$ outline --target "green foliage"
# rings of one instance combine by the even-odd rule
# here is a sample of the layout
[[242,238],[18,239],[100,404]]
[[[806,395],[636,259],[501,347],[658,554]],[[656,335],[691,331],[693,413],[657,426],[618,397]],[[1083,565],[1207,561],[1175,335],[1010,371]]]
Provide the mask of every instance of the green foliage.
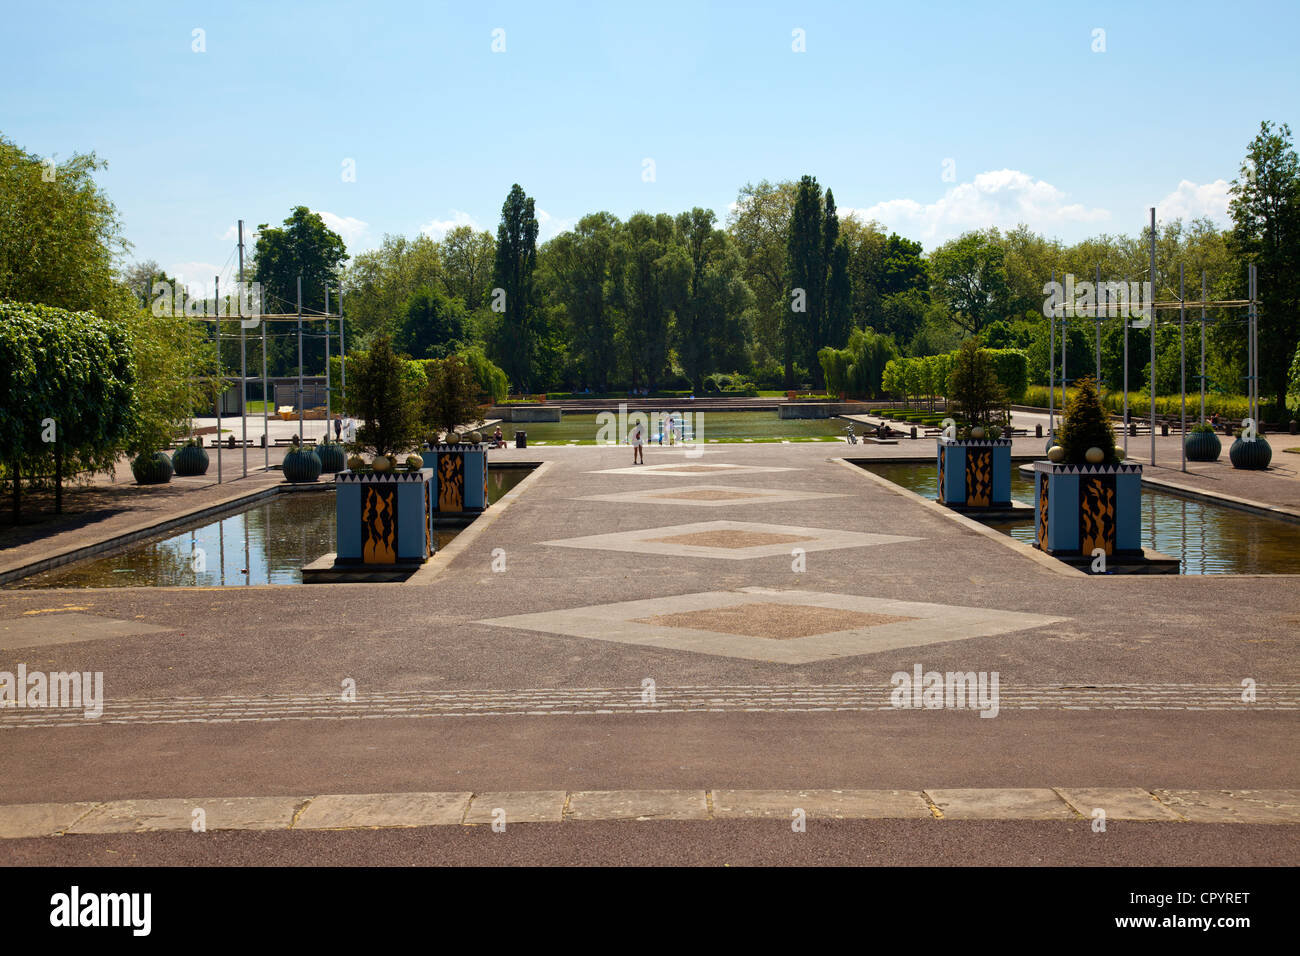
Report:
[[[302,277],[302,305],[305,315],[324,310],[326,289],[337,290],[342,265],[348,257],[343,239],[327,227],[320,215],[303,206],[295,207],[280,228],[261,223],[254,252],[254,279],[262,284],[265,311],[291,313],[297,309],[298,277]],[[273,340],[269,360],[271,374],[282,375],[298,368],[298,348],[296,335]],[[322,369],[324,364],[324,338],[303,336],[303,365],[309,369]]]
[[504,293],[504,307],[497,332],[495,352],[510,381],[521,391],[530,391],[537,370],[540,333],[534,291],[534,272],[536,267],[538,225],[533,198],[527,196],[518,184],[513,184],[503,206],[495,250],[494,271],[494,286]]
[[1089,376],[1080,380],[1066,407],[1064,424],[1058,429],[1056,437],[1064,452],[1064,463],[1081,465],[1086,463],[1086,453],[1089,448],[1096,447],[1101,449],[1104,455],[1103,464],[1113,464],[1117,461],[1115,449],[1115,436],[1107,415],[1098,397],[1095,380]]
[[[1249,401],[1245,396],[1209,393],[1206,402],[1206,416],[1217,414],[1229,420],[1239,420],[1249,415]],[[1149,417],[1151,407],[1149,394],[1145,392],[1132,392],[1128,394],[1130,418],[1141,420]],[[1178,418],[1182,411],[1181,395],[1158,395],[1156,399],[1156,415],[1162,417]],[[1035,385],[1027,389],[1024,404],[1042,408],[1048,408],[1048,388]],[[1101,396],[1102,405],[1113,417],[1123,414],[1123,393],[1115,392]],[[1199,393],[1189,393],[1187,397],[1187,412],[1190,418],[1199,414]],[[1267,402],[1261,402],[1261,415],[1266,420],[1278,420],[1280,416],[1274,406]],[[1054,407],[1059,410],[1063,408],[1062,390],[1056,387]],[[1077,388],[1071,387],[1066,397],[1066,401],[1075,394]]]
[[1295,319],[1300,312],[1300,158],[1293,147],[1290,128],[1285,124],[1275,128],[1271,122],[1261,122],[1259,132],[1249,145],[1239,179],[1232,181],[1230,211],[1234,225],[1231,236],[1233,249],[1242,259],[1257,263],[1260,301],[1258,333],[1260,392],[1272,399],[1277,407],[1285,406],[1289,374],[1288,364],[1300,340],[1300,327]]
[[1190,432],[1195,433],[1209,433],[1213,434],[1215,431],[1214,427],[1210,424],[1206,422],[1199,422],[1190,427]]
[[953,319],[964,329],[978,335],[986,324],[1003,316],[1009,292],[1005,267],[1005,251],[995,238],[983,232],[970,232],[939,247],[930,257],[930,272],[936,288],[952,308]]
[[394,345],[401,351],[418,358],[440,358],[459,350],[465,343],[468,322],[464,306],[460,300],[451,298],[440,290],[422,287],[413,294],[407,304],[403,318],[394,337]]
[[387,334],[378,336],[367,351],[350,353],[346,358],[347,376],[346,413],[364,422],[358,432],[358,443],[378,455],[389,455],[403,452],[415,446],[421,430],[420,411],[428,379],[421,364],[393,351],[391,339]]
[[1028,385],[1029,374],[1027,353],[1022,349],[1014,348],[987,348],[980,350],[990,357],[998,381],[1006,393],[1007,402],[1013,404],[1021,403]]
[[471,369],[480,392],[487,393],[494,403],[500,403],[508,397],[508,381],[505,372],[488,359],[482,348],[475,346],[463,351],[460,355]]
[[152,452],[168,445],[174,437],[187,429],[194,414],[215,402],[216,377],[215,356],[212,346],[203,341],[205,329],[181,315],[156,316],[145,308],[125,312],[125,322],[132,339],[137,414],[127,450],[135,454]]
[[115,315],[122,306],[120,289],[115,282],[114,260],[126,251],[115,207],[93,181],[93,173],[107,165],[91,154],[76,154],[62,164],[49,164],[0,136],[0,299],[49,305],[73,311],[91,310],[102,316]]
[[452,355],[442,359],[426,360],[423,364],[427,384],[423,393],[421,414],[425,425],[436,430],[450,431],[478,420],[478,402],[479,384],[471,367],[461,356]]
[[956,420],[967,426],[1004,426],[1008,420],[1006,394],[997,377],[993,358],[972,339],[968,339],[953,358],[946,389],[949,402],[949,412]]
[[16,468],[25,474],[53,471],[54,445],[45,439],[56,437],[66,473],[109,468],[138,426],[132,344],[128,330],[121,322],[102,319],[89,312],[71,312],[49,306],[0,301],[0,458],[11,475]]

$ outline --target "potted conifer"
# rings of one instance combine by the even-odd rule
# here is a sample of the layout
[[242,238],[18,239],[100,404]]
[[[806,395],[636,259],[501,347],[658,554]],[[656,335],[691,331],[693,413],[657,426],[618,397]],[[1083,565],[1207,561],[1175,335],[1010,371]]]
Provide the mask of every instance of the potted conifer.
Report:
[[948,380],[948,391],[950,422],[938,439],[937,457],[939,501],[952,507],[978,509],[1011,507],[1010,439],[1000,437],[1009,422],[1005,393],[998,381],[991,357],[981,350],[976,339],[968,339],[956,354]]
[[1099,398],[1095,382],[1090,377],[1080,380],[1064,411],[1064,422],[1058,433],[1060,451],[1054,448],[1051,460],[1034,462],[1036,489],[1035,502],[1036,546],[1052,555],[1095,555],[1099,548],[1105,554],[1142,554],[1140,540],[1141,466],[1122,461],[1122,453],[1116,448],[1114,433]]

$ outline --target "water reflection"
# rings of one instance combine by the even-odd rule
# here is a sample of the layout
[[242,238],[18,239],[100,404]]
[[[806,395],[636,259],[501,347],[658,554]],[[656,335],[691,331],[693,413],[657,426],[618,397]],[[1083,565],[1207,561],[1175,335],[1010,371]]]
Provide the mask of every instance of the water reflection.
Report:
[[[1264,574],[1300,573],[1300,525],[1210,503],[1180,497],[1143,486],[1142,495],[1142,546],[1179,559],[1181,574],[1259,573]],[[926,497],[937,497],[937,473],[933,462],[872,464],[868,470]],[[1032,517],[1023,521],[995,522],[990,525],[1020,540],[1032,543],[1035,539]],[[1033,481],[1012,468],[1012,499],[1033,505]]]
[[[150,586],[155,587],[191,586],[214,587],[301,583],[301,567],[335,549],[335,497],[332,490],[280,494],[257,503],[245,510],[161,540],[141,544],[126,551],[33,576],[16,585],[21,588]],[[528,471],[520,469],[500,469],[489,472],[489,500],[494,503],[523,479]],[[462,528],[446,528],[437,531],[437,548],[445,548]]]

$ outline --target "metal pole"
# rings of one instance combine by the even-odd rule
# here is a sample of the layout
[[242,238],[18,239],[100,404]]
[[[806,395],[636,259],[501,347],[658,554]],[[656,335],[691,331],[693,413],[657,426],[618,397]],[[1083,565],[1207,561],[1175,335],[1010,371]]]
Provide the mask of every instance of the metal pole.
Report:
[[[239,310],[240,320],[241,368],[241,389],[240,400],[242,431],[241,437],[243,445],[242,459],[243,477],[247,477],[248,470],[247,411],[246,407],[247,389],[246,358],[246,332],[244,325],[242,310]],[[244,287],[243,238],[243,220],[238,220],[239,248],[239,294],[238,299],[242,304]]]
[[1154,297],[1157,286],[1156,273],[1156,210],[1151,206],[1150,211],[1151,235],[1150,240],[1150,283],[1152,295],[1151,312],[1149,331],[1150,353],[1150,385],[1149,389],[1150,407],[1150,463],[1153,468],[1156,462],[1155,455],[1156,421],[1155,389],[1156,355],[1156,334],[1157,318]]
[[338,293],[339,322],[340,334],[341,391],[341,414],[345,414],[346,406],[346,369],[344,335],[343,298],[341,284]]
[[1128,455],[1129,417],[1129,399],[1128,395],[1129,375],[1129,331],[1131,315],[1131,304],[1130,302],[1129,314],[1125,314],[1122,318],[1124,328],[1123,333],[1124,337],[1123,346],[1123,380],[1122,384],[1123,400],[1123,449],[1126,460]]
[[1252,333],[1251,338],[1253,361],[1252,370],[1253,415],[1258,429],[1260,415],[1259,366],[1259,359],[1258,310],[1257,306],[1258,286],[1257,268],[1255,263],[1251,263],[1251,299],[1250,316]]
[[1096,381],[1099,397],[1101,392],[1101,376],[1100,371],[1101,349],[1101,294],[1100,267],[1097,263],[1095,275],[1094,306],[1094,316],[1096,332]]
[[223,387],[224,383],[221,350],[221,332],[219,282],[219,276],[215,276],[214,281],[214,299],[216,316],[217,374],[216,402],[217,424],[216,434],[218,474],[218,484],[222,483],[222,448],[221,435]]
[[1185,351],[1185,305],[1184,282],[1184,264],[1180,261],[1180,285],[1179,289],[1180,307],[1180,381],[1181,403],[1181,439],[1180,443],[1181,455],[1181,470],[1186,472],[1186,395],[1185,384],[1186,374]]
[[1206,418],[1206,325],[1207,275],[1203,269],[1202,277],[1201,338],[1200,392],[1200,422],[1205,422]]
[[325,425],[325,440],[328,441],[332,425],[332,404],[330,390],[331,377],[330,370],[330,329],[329,306],[329,295],[328,284],[325,288],[325,319],[324,323],[325,333],[325,358],[327,410]]
[[[1055,361],[1055,307],[1049,316],[1049,417],[1048,428],[1049,440],[1054,436],[1054,411]],[[1052,284],[1056,283],[1056,270],[1052,269]]]
[[297,397],[299,425],[299,448],[304,444],[303,371],[303,351],[302,300],[302,277],[300,274],[297,278],[297,319],[299,368]]
[[[270,444],[269,431],[267,358],[267,322],[263,317],[261,321],[262,329],[262,373],[264,434],[263,438],[264,454],[264,470],[269,471],[269,448]],[[264,303],[259,289],[259,316],[264,310]]]

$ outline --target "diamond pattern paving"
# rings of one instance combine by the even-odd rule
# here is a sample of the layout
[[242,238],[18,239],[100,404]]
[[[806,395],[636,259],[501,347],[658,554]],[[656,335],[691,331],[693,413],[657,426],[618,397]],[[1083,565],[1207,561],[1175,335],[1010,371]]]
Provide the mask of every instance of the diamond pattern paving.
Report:
[[489,625],[597,640],[779,663],[796,664],[996,635],[1063,622],[1062,618],[993,609],[892,600],[879,597],[753,587],[734,591],[714,591],[497,618],[479,622]]
[[552,546],[595,549],[681,557],[698,557],[737,560],[777,556],[790,557],[794,545],[808,552],[890,544],[918,540],[913,537],[723,520],[553,540],[544,543]]
[[756,602],[694,612],[665,614],[639,620],[639,622],[664,627],[687,628],[769,639],[785,640],[914,619],[895,615],[869,614],[832,608],[814,607],[766,602]]

